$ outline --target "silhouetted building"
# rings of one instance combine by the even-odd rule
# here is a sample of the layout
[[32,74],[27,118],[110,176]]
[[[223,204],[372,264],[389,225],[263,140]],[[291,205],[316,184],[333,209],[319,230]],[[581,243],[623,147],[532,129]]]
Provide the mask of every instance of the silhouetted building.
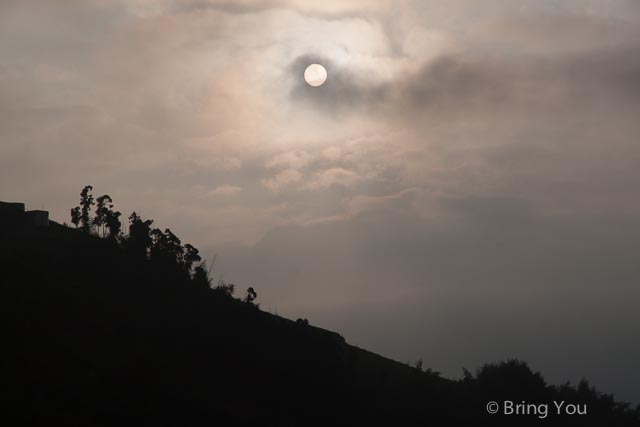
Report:
[[0,201],[0,226],[11,226],[28,225],[41,227],[45,227],[49,226],[49,211],[37,210],[25,211],[25,204],[18,202],[4,202]]
[[25,204],[17,202],[4,202],[0,201],[0,215],[19,215],[25,213]]
[[49,215],[48,211],[40,210],[30,210],[25,213],[26,215],[27,221],[29,224],[41,227],[47,227],[49,224]]

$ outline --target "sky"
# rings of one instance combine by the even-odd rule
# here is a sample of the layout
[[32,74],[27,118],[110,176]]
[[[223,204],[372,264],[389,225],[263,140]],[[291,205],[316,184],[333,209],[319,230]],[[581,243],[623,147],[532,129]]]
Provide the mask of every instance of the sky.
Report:
[[[555,384],[587,377],[598,389],[640,404],[640,196],[640,3],[636,0],[525,0],[519,1],[303,0],[111,0],[3,0],[0,4],[0,200],[26,202],[29,209],[47,208],[55,220],[66,222],[84,184],[92,184],[97,195],[109,193],[124,214],[135,210],[198,247],[207,260],[217,254],[213,273],[243,290],[253,285],[263,309],[339,332],[351,343],[402,362],[423,359],[424,364],[454,379],[486,362],[521,357]],[[304,68],[314,62],[326,66],[328,81],[313,89],[303,81]]]

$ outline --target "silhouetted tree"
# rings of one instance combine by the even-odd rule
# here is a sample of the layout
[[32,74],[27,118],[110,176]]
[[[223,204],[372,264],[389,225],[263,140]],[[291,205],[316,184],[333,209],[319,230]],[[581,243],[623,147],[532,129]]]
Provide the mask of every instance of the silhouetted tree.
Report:
[[109,238],[115,239],[121,234],[122,226],[120,219],[121,213],[118,211],[113,211],[111,210],[107,212],[106,221],[106,227],[109,231]]
[[252,304],[255,299],[257,298],[257,294],[253,287],[249,287],[247,290],[247,294],[244,301],[248,303]]
[[81,226],[80,227],[82,231],[89,233],[92,228],[92,226],[90,218],[91,206],[95,204],[94,199],[91,192],[94,188],[90,185],[86,185],[81,192],[80,209],[81,209],[80,222]]
[[199,287],[210,289],[211,287],[212,280],[209,276],[209,273],[206,267],[206,262],[202,262],[196,266],[193,273],[192,279],[195,284]]
[[81,220],[81,213],[80,208],[81,207],[77,206],[71,209],[71,221],[75,226],[77,229],[79,225]]
[[108,195],[103,195],[96,199],[97,204],[96,207],[96,214],[93,220],[93,224],[101,235],[105,237],[108,230],[110,238],[115,238],[121,233],[121,224],[119,218],[122,213],[113,210],[113,199]]
[[151,231],[152,243],[150,250],[150,256],[152,260],[159,261],[167,265],[173,265],[177,267],[185,273],[189,274],[194,263],[201,261],[198,249],[189,244],[183,246],[180,239],[168,228],[163,231],[157,228]]
[[484,364],[477,373],[475,381],[482,391],[496,399],[512,399],[516,400],[537,399],[544,395],[547,391],[547,385],[542,375],[538,372],[533,372],[526,362],[515,359],[510,360],[497,363]]
[[202,261],[199,254],[199,250],[190,244],[185,244],[184,247],[183,266],[189,271],[191,270],[194,263]]
[[105,231],[105,227],[107,212],[109,210],[109,206],[113,207],[111,197],[108,195],[104,195],[96,198],[96,205],[95,216],[92,222],[98,233],[104,237]]
[[173,265],[178,267],[182,267],[184,263],[184,254],[185,250],[181,243],[181,241],[170,229],[166,228],[164,232],[157,228],[151,231],[152,243],[150,250],[150,258],[155,261],[158,261],[165,265]]
[[133,254],[133,256],[139,259],[147,259],[149,250],[153,242],[151,235],[151,227],[153,223],[153,220],[144,220],[134,211],[129,217],[129,234],[124,243],[125,247]]

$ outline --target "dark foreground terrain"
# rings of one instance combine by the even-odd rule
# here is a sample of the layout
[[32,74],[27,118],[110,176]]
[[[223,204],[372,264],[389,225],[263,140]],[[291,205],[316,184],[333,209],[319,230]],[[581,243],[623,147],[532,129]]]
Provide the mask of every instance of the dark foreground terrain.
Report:
[[[469,425],[581,425],[614,426],[639,425],[638,412],[583,383],[577,385],[551,386],[522,362],[512,361],[488,365],[455,381],[442,378],[436,372],[417,369],[349,345],[339,334],[263,312],[254,303],[233,298],[230,293],[172,269],[160,262],[133,256],[131,250],[114,240],[105,239],[51,222],[48,227],[8,224],[0,227],[0,303],[2,342],[1,374],[3,391],[1,424],[39,426],[295,426],[386,425],[390,426]],[[486,403],[506,400],[550,405],[546,419],[528,409],[529,415],[488,415]],[[556,415],[553,400],[587,406],[587,415]]]

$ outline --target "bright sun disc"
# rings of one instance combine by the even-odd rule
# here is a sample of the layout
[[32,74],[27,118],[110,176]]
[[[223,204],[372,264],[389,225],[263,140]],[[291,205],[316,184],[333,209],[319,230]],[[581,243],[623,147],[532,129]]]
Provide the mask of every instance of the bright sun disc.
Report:
[[322,65],[318,64],[310,64],[306,69],[304,73],[304,78],[307,84],[313,87],[318,87],[325,83],[327,79],[327,71]]

